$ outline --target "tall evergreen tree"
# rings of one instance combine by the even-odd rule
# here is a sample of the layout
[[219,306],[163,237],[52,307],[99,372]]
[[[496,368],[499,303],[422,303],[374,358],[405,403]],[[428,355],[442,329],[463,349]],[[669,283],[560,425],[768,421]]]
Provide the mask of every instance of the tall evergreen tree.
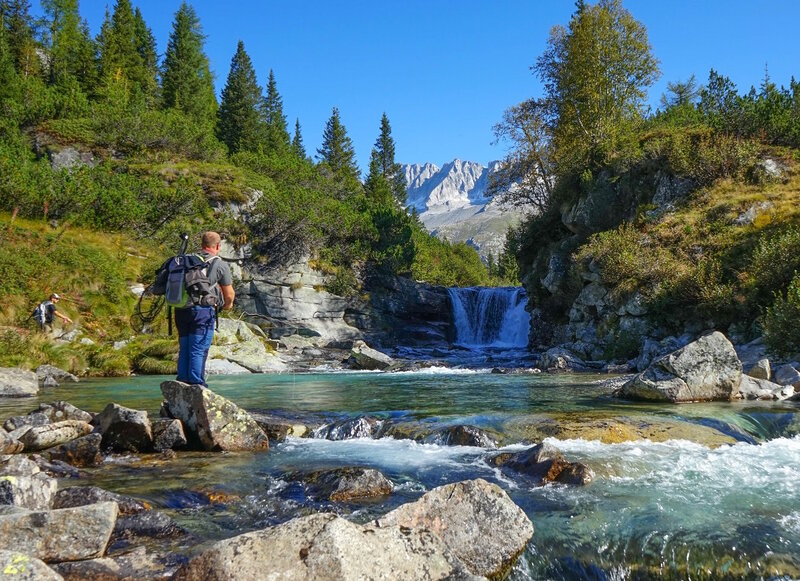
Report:
[[139,60],[135,69],[136,73],[134,80],[151,102],[158,93],[158,60],[155,37],[150,29],[146,24],[138,7],[134,11],[134,23],[135,45]]
[[287,128],[287,123],[283,110],[282,99],[277,89],[277,86],[273,70],[270,70],[267,88],[267,93],[262,108],[263,119],[266,126],[266,141],[265,148],[269,151],[286,151],[290,145],[290,140]]
[[371,151],[371,156],[368,174],[364,184],[364,190],[368,197],[381,204],[387,206],[393,205],[395,199],[391,184],[387,179],[383,171],[381,156],[375,146]]
[[317,151],[318,157],[335,175],[345,178],[351,178],[357,181],[360,173],[356,162],[354,148],[344,126],[341,122],[338,108],[334,107],[331,116],[327,122],[323,135],[323,142]]
[[34,38],[32,18],[30,14],[30,0],[0,0],[0,11],[7,33],[6,40],[16,68],[21,77],[26,78],[41,74],[41,63]]
[[7,99],[12,101],[18,99],[18,78],[15,66],[14,57],[8,43],[8,36],[5,24],[5,15],[0,11],[0,114],[4,117],[10,117],[8,109]]
[[218,115],[217,134],[220,140],[226,143],[231,153],[244,150],[256,151],[263,146],[264,127],[260,112],[263,101],[263,94],[257,82],[251,59],[245,50],[243,41],[239,41],[236,52],[232,59],[230,71],[223,91]]
[[[395,144],[391,132],[390,124],[386,113],[383,113],[381,121],[380,133],[375,143],[372,154],[377,160],[377,164],[376,169],[384,179],[390,188],[392,194],[399,205],[404,206],[406,202],[407,192],[407,188],[401,165],[395,162]],[[372,162],[369,169],[372,174]]]
[[210,71],[209,61],[203,49],[205,39],[198,16],[192,6],[183,2],[176,13],[164,60],[162,79],[162,90],[164,105],[181,111],[199,120],[214,122],[217,105],[213,84],[213,77]]
[[96,79],[94,63],[94,46],[88,31],[88,24],[80,17],[77,0],[42,0],[42,6],[48,19],[49,68],[48,72],[50,83],[64,85],[75,79],[86,94],[93,90]]
[[307,155],[303,141],[299,119],[300,118],[296,118],[295,130],[291,145],[292,150],[297,157],[301,159],[306,159]]

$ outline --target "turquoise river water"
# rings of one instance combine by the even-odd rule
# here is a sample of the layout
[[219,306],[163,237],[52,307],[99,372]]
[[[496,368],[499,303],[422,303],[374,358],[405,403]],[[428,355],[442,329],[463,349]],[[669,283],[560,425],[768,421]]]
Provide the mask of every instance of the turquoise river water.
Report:
[[[273,413],[310,425],[367,415],[388,423],[411,426],[418,434],[457,424],[472,424],[493,433],[507,450],[521,449],[543,431],[570,461],[581,461],[595,471],[595,480],[585,488],[559,485],[537,486],[488,465],[484,460],[493,451],[483,448],[441,445],[436,439],[366,438],[335,441],[292,437],[263,453],[182,453],[166,462],[153,455],[110,457],[85,480],[71,480],[61,485],[92,484],[145,499],[171,516],[191,533],[190,541],[181,541],[171,549],[187,556],[205,544],[316,511],[334,511],[362,523],[443,484],[479,476],[500,485],[526,512],[536,527],[533,539],[511,573],[511,579],[762,578],[800,578],[800,405],[793,403],[748,402],[670,406],[637,404],[615,400],[595,375],[507,375],[435,369],[421,372],[257,375],[211,378],[210,388],[247,409]],[[94,380],[41,392],[36,399],[0,399],[0,418],[31,411],[38,403],[62,399],[95,413],[111,401],[156,415],[162,400],[157,376],[122,379]],[[340,466],[365,466],[379,469],[395,484],[395,492],[388,498],[361,504],[330,503],[313,498],[302,485],[283,477],[289,472]],[[581,425],[606,426],[617,420],[628,426],[653,424],[677,427],[675,439],[609,443],[581,437]],[[730,442],[721,446],[715,437]]]

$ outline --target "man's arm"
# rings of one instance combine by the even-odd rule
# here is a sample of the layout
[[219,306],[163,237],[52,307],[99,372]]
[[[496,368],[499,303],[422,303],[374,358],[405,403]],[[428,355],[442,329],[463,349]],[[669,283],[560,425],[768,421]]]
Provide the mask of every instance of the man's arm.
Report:
[[73,324],[73,320],[68,317],[69,316],[63,315],[56,310],[54,310],[53,313],[55,316],[61,319],[67,323]]
[[223,301],[222,310],[230,310],[233,305],[235,294],[234,290],[233,285],[225,285],[219,284],[220,288],[222,292]]

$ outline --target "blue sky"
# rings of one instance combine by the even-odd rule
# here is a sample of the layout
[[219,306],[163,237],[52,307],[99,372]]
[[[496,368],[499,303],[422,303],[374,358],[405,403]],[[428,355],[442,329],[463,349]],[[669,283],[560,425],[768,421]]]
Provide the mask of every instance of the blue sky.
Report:
[[[307,150],[315,153],[332,107],[337,106],[354,145],[359,166],[366,168],[384,110],[389,117],[397,147],[397,158],[401,163],[444,163],[457,157],[484,163],[503,156],[503,145],[492,145],[492,128],[506,107],[541,93],[540,84],[528,69],[545,47],[551,26],[567,23],[574,8],[573,0],[550,2],[515,0],[474,1],[426,0],[295,1],[291,2],[197,0],[193,2],[207,37],[206,45],[219,95],[227,77],[231,59],[240,38],[253,61],[262,87],[273,68],[291,130],[298,116]],[[693,73],[704,83],[711,67],[735,80],[741,92],[762,81],[766,64],[773,82],[787,85],[792,74],[800,78],[800,44],[797,40],[800,4],[794,0],[626,0],[623,5],[646,26],[654,53],[661,62],[663,75],[650,92],[650,102],[656,107],[668,81],[684,80]],[[142,11],[163,55],[179,0],[131,0]],[[81,0],[80,9],[94,35],[99,31],[106,5],[113,6],[113,1]]]

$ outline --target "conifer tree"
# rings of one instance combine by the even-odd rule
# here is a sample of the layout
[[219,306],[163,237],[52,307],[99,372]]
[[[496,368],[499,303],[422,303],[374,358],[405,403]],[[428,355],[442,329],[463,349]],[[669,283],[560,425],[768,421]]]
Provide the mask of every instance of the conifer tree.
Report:
[[36,44],[34,38],[29,0],[0,0],[0,12],[6,31],[6,41],[17,71],[21,77],[26,78],[39,75],[41,71],[41,62],[36,50]]
[[134,11],[134,23],[135,45],[139,60],[134,70],[136,71],[133,79],[151,102],[158,92],[158,60],[155,36],[146,24],[138,7]]
[[0,11],[0,114],[5,117],[10,117],[5,100],[15,100],[18,96],[18,77],[14,64],[14,57],[8,43],[4,14]]
[[265,147],[267,151],[285,151],[290,147],[290,142],[285,115],[283,114],[282,99],[278,92],[275,77],[272,69],[270,70],[267,88],[267,93],[262,108],[262,114],[266,129],[266,142]]
[[77,81],[85,93],[92,91],[96,80],[94,61],[94,45],[89,35],[88,24],[79,17],[78,0],[42,0],[42,6],[48,18],[49,66],[48,76],[51,83],[64,86],[73,81]]
[[389,186],[392,194],[399,205],[404,206],[406,202],[407,193],[407,189],[401,165],[395,162],[395,144],[391,134],[391,127],[386,113],[383,113],[381,121],[380,134],[374,145],[373,156],[377,156],[377,169],[386,182]]
[[295,130],[291,145],[293,153],[300,159],[307,159],[307,154],[305,149],[301,132],[301,128],[299,118],[296,118]]
[[208,59],[203,49],[205,38],[197,14],[191,5],[183,2],[176,13],[165,56],[162,77],[162,93],[165,107],[174,108],[200,120],[213,122],[216,116],[217,104]]
[[331,116],[327,122],[323,135],[323,141],[321,147],[317,151],[318,157],[322,163],[327,165],[334,174],[344,178],[353,178],[358,181],[359,171],[355,158],[355,154],[351,139],[347,134],[345,127],[341,122],[338,108],[334,107]]
[[392,206],[394,202],[394,193],[390,184],[383,172],[381,156],[376,147],[371,150],[371,156],[368,175],[364,184],[364,190],[368,197],[383,205]]
[[236,52],[232,59],[230,71],[224,88],[218,113],[217,136],[222,142],[226,143],[231,153],[242,151],[257,151],[263,144],[264,128],[260,110],[263,100],[263,94],[257,82],[251,59],[245,50],[243,41],[239,41]]

